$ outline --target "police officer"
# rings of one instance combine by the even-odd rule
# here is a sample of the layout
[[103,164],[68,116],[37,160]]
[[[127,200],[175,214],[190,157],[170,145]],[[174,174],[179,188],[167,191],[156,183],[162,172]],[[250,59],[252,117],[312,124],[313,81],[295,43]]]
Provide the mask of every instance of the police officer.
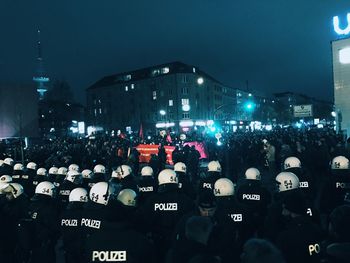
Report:
[[17,226],[21,218],[25,217],[29,202],[27,197],[24,193],[23,187],[17,183],[5,183],[0,186],[0,190],[1,194],[5,197],[6,201],[4,204],[0,206],[0,222],[3,227],[2,232],[3,237],[0,241],[0,255],[1,261],[6,262],[15,262],[16,255],[15,251],[17,247]]
[[321,194],[319,203],[320,211],[323,215],[328,215],[336,207],[343,204],[350,204],[350,168],[349,159],[343,156],[336,156],[331,162],[331,170],[329,178],[325,181],[321,189]]
[[177,162],[174,166],[174,171],[176,172],[179,182],[178,184],[179,186],[180,191],[187,195],[193,199],[195,199],[195,191],[190,181],[189,175],[187,173],[187,169],[186,164],[181,162]]
[[312,179],[302,167],[301,161],[296,157],[292,156],[285,159],[283,165],[284,171],[291,172],[295,174],[299,179],[299,187],[310,200],[313,201],[314,199],[314,187]]
[[55,247],[59,234],[59,223],[58,208],[54,198],[55,192],[55,187],[50,181],[43,181],[38,184],[35,189],[35,194],[31,201],[28,211],[28,218],[20,222],[19,227],[19,239],[21,242],[21,247],[20,251],[23,259],[24,258],[30,262],[55,262]]
[[68,204],[69,196],[72,190],[81,186],[81,184],[82,180],[81,175],[78,171],[74,170],[69,170],[65,179],[61,185],[59,190],[58,197],[59,201],[60,199],[61,204],[63,207],[67,205]]
[[57,172],[57,175],[55,179],[54,184],[57,189],[59,189],[61,185],[66,177],[68,172],[68,169],[65,167],[60,167]]
[[243,206],[238,203],[235,198],[235,186],[231,180],[227,178],[219,178],[214,185],[214,194],[218,204],[215,216],[218,222],[218,226],[215,231],[217,239],[215,242],[216,248],[218,252],[224,259],[233,258],[239,259],[240,252],[243,245],[246,240],[253,235],[255,229],[253,226],[253,218],[251,212]]
[[[294,174],[290,172],[282,172],[277,175],[275,179],[276,183],[276,192],[274,196],[274,200],[268,210],[267,215],[264,226],[264,231],[263,235],[273,241],[274,241],[278,233],[282,231],[285,227],[285,221],[282,215],[283,205],[283,201],[288,195],[292,195],[300,193],[299,186],[299,181],[298,177]],[[306,209],[305,213],[307,214],[309,208]]]
[[[127,165],[121,165],[120,167],[119,165],[115,171],[114,176],[115,176],[119,179],[121,186],[122,189],[131,189],[138,193],[138,189],[136,181],[133,175],[131,167]],[[113,173],[112,176],[113,178]]]
[[138,181],[138,188],[139,192],[138,199],[139,205],[142,205],[146,200],[150,196],[154,193],[157,192],[157,185],[156,181],[153,176],[153,171],[152,167],[148,166],[144,166],[141,170],[141,176]]
[[134,225],[132,224],[136,203],[136,193],[131,189],[124,189],[118,194],[117,201],[111,201],[108,205],[110,209],[115,211],[113,214],[117,216],[111,217],[104,221],[99,231],[96,231],[87,238],[87,255],[86,262],[129,262],[133,263],[144,262],[154,262],[154,249],[146,237],[136,231]]
[[321,242],[323,239],[323,235],[321,230],[317,225],[313,224],[310,217],[305,214],[307,206],[305,197],[302,191],[298,191],[293,194],[286,196],[282,203],[282,212],[283,218],[286,222],[285,229],[278,234],[276,240],[276,244],[281,250],[285,257],[287,263],[302,262],[320,262],[321,256]]
[[17,163],[13,166],[13,170],[12,177],[14,183],[21,183],[21,177],[24,173],[24,168],[23,164],[19,163]]
[[80,263],[84,262],[83,245],[84,237],[82,236],[81,225],[80,227],[81,222],[82,212],[84,206],[88,201],[88,192],[83,188],[74,188],[70,193],[69,198],[69,202],[66,208],[62,214],[60,223],[65,254],[65,263]]
[[36,172],[36,174],[34,178],[33,177],[32,185],[32,189],[34,189],[34,191],[32,192],[34,192],[37,186],[40,182],[46,181],[48,180],[47,171],[45,168],[39,168]]
[[96,164],[93,170],[94,177],[93,175],[93,183],[102,182],[106,180],[105,176],[106,174],[106,170],[105,166],[104,166],[100,164]]
[[24,174],[21,177],[21,185],[23,186],[25,193],[26,194],[30,197],[34,196],[34,192],[35,188],[33,186],[33,180],[36,174],[37,166],[37,164],[33,162],[29,162],[26,166],[26,170]]
[[80,171],[80,167],[76,164],[70,164],[68,167],[68,171],[72,171],[73,170],[79,172]]
[[58,172],[58,168],[54,166],[50,168],[48,172],[48,181],[52,182],[53,184],[57,176]]
[[158,192],[151,196],[141,208],[138,212],[138,216],[143,222],[152,235],[155,245],[158,249],[157,254],[157,258],[159,262],[163,262],[166,250],[170,247],[172,234],[177,223],[182,216],[193,209],[193,201],[183,193],[179,192],[178,181],[175,171],[169,169],[165,169],[158,174]]
[[87,169],[84,169],[81,174],[82,176],[82,187],[86,189],[90,190],[93,185],[95,184],[92,179],[93,179],[94,175],[94,174],[91,170]]
[[245,180],[242,185],[239,186],[236,195],[238,202],[246,206],[253,213],[255,224],[258,228],[262,227],[267,210],[267,208],[271,201],[271,196],[269,192],[261,183],[261,175],[259,170],[253,167],[246,170],[245,175]]
[[201,175],[205,177],[200,178],[199,185],[199,192],[207,190],[208,191],[213,191],[214,188],[214,184],[218,179],[222,177],[221,175],[222,169],[220,164],[219,161],[210,161],[208,164],[207,169],[207,173]]
[[1,167],[1,175],[12,175],[14,163],[14,160],[13,159],[8,157],[9,158],[5,158]]

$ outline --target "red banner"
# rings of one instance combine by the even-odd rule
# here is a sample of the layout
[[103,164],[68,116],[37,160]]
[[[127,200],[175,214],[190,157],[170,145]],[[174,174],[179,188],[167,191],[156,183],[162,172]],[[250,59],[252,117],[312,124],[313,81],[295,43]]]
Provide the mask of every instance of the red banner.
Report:
[[[137,150],[140,154],[139,158],[139,162],[144,162],[148,163],[150,161],[152,153],[153,154],[158,155],[158,153],[159,145],[158,145],[141,144],[136,147]],[[174,146],[164,146],[167,158],[167,163],[171,165],[173,165],[172,157],[172,153],[175,148]]]

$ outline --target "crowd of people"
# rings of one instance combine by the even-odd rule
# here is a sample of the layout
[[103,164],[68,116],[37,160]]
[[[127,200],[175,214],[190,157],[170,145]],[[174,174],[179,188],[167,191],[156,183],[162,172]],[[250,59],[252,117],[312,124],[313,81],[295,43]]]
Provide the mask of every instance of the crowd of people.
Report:
[[[118,262],[193,263],[240,262],[244,263],[267,262],[293,263],[298,262],[350,262],[350,171],[348,142],[340,135],[331,130],[307,130],[281,129],[268,132],[243,132],[223,134],[219,146],[216,138],[200,134],[187,135],[187,140],[204,142],[209,159],[201,160],[199,152],[194,147],[184,146],[184,139],[155,137],[149,143],[159,144],[159,153],[151,156],[149,163],[139,163],[139,153],[135,147],[140,142],[140,138],[115,137],[96,137],[92,139],[59,139],[31,146],[23,150],[23,161],[15,160],[13,148],[1,147],[0,174],[0,222],[2,229],[0,243],[0,262],[36,263],[45,262]],[[172,154],[174,165],[168,164],[164,148],[167,143],[176,146]]]

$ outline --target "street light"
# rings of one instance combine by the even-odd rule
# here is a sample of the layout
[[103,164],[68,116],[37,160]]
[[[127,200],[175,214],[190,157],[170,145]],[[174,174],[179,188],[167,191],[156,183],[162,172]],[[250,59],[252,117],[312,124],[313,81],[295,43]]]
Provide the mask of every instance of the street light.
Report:
[[164,110],[160,110],[159,112],[162,116],[166,115],[166,111]]
[[204,79],[201,77],[200,76],[197,80],[197,82],[200,86],[201,85],[204,83]]

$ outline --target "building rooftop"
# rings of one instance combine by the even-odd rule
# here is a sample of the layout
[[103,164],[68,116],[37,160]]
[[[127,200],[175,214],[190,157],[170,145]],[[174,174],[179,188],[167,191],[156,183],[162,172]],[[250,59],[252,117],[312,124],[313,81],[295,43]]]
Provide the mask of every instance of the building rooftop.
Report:
[[133,82],[145,79],[155,78],[161,76],[180,73],[190,73],[197,74],[202,77],[210,79],[222,85],[224,85],[208,74],[202,71],[195,66],[189,65],[179,61],[172,62],[153,66],[152,66],[132,71],[125,72],[119,73],[104,77],[99,80],[87,89],[95,89],[101,87],[111,86],[116,84]]

